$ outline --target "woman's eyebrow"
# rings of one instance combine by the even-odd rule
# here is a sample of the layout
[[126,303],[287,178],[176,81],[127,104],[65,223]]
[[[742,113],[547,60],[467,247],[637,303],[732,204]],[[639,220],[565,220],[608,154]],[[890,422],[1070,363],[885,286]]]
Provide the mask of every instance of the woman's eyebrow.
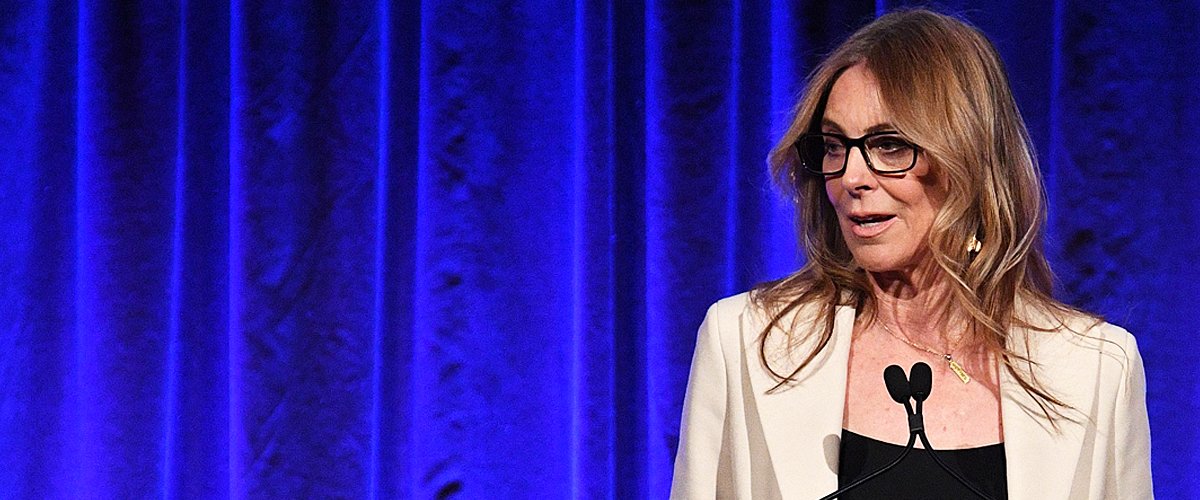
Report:
[[883,123],[877,124],[870,127],[866,130],[867,135],[868,134],[886,131],[895,131],[897,130],[895,126],[889,122],[885,122]]
[[[869,134],[887,131],[897,131],[896,127],[891,122],[885,122],[873,125],[866,129],[865,134]],[[835,133],[844,134],[843,129],[834,121],[827,119],[822,119],[821,126],[822,130],[830,131]]]
[[836,123],[830,120],[826,119],[822,119],[821,126],[822,130],[826,130],[838,133],[842,133],[841,127]]

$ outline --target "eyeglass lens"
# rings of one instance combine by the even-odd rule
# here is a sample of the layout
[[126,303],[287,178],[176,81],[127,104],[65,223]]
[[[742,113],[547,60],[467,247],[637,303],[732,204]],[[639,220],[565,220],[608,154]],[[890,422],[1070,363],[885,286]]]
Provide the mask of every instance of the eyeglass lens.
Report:
[[[846,137],[828,134],[806,134],[797,141],[796,148],[803,165],[807,170],[827,174],[836,174],[845,168],[851,148]],[[882,173],[895,173],[907,170],[915,164],[916,150],[912,144],[898,135],[888,134],[867,136],[863,142],[870,165],[875,171]]]

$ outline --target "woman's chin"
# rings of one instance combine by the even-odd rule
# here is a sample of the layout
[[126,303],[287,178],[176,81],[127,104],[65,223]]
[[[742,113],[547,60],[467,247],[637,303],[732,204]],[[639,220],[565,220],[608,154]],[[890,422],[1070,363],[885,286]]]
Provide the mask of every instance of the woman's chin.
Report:
[[905,269],[903,266],[893,264],[877,263],[869,263],[865,264],[860,264],[863,270],[872,273],[877,274],[901,272]]
[[858,265],[867,272],[876,273],[884,273],[903,272],[911,270],[915,267],[914,261],[916,260],[900,253],[882,248],[872,248],[857,252],[852,252],[855,260]]

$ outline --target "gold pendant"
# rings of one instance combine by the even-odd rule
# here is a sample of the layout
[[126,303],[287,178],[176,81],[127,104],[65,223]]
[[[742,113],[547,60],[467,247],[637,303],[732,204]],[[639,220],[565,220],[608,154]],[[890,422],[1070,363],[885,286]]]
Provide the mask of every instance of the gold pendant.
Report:
[[960,364],[951,358],[947,356],[947,360],[950,368],[958,377],[964,384],[969,383],[971,379],[969,375],[965,371]]

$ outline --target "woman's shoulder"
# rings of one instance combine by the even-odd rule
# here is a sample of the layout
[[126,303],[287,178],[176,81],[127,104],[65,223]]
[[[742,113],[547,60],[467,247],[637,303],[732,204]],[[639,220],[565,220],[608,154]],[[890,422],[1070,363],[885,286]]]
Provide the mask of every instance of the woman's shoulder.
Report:
[[750,327],[762,328],[771,323],[773,319],[780,323],[792,324],[797,320],[801,321],[814,319],[821,311],[821,304],[815,302],[795,303],[776,303],[765,300],[763,296],[759,290],[752,289],[744,292],[722,298],[711,304],[708,309],[706,316],[706,321],[718,321],[724,323],[739,321]]
[[1086,340],[1123,345],[1135,342],[1133,335],[1125,328],[1109,322],[1102,317],[1060,304],[1040,304],[1038,305],[1024,305],[1017,316],[1018,324],[1030,331],[1045,334],[1040,336],[1046,339],[1073,340]]
[[[1031,356],[1039,363],[1073,366],[1098,363],[1102,373],[1125,373],[1133,366],[1141,364],[1136,337],[1127,330],[1100,317],[1067,307],[1059,307],[1052,305],[1026,309],[1024,330]],[[1114,370],[1104,370],[1107,366]]]
[[708,316],[719,317],[735,317],[741,315],[746,309],[752,305],[752,291],[746,291],[737,294],[721,298],[710,305],[708,311]]
[[754,314],[753,300],[750,292],[744,292],[738,294],[722,298],[711,304],[706,313],[700,331],[702,337],[706,335],[718,338],[719,344],[726,348],[737,344],[736,339],[740,337],[741,325],[744,317],[747,313]]

